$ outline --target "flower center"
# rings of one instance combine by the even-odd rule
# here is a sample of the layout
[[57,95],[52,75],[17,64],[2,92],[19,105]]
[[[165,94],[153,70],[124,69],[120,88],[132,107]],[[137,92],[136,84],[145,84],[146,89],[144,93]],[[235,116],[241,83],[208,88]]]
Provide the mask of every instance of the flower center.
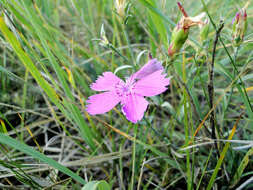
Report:
[[124,99],[125,98],[132,93],[132,90],[134,86],[135,82],[130,78],[126,80],[126,82],[121,81],[118,83],[117,83],[115,87],[117,95],[122,98]]

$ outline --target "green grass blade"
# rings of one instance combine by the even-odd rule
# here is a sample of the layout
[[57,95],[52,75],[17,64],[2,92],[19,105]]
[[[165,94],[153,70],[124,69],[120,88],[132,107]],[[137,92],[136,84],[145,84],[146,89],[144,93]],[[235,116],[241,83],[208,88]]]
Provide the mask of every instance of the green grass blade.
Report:
[[28,69],[40,86],[46,91],[48,95],[52,100],[55,103],[61,107],[57,99],[57,95],[53,88],[43,79],[39,71],[34,64],[30,58],[26,53],[21,46],[19,42],[15,36],[8,28],[5,22],[4,21],[3,17],[0,17],[0,29],[6,39],[10,44],[15,52],[18,56],[21,61]]
[[253,155],[253,148],[251,148],[246,154],[240,164],[232,180],[232,182],[230,186],[230,188],[233,188],[239,181],[242,175],[244,170],[248,164],[250,160],[249,157]]
[[145,0],[139,0],[140,4],[141,3],[151,11],[157,15],[159,15],[162,19],[168,23],[173,26],[175,26],[175,23],[162,13],[162,12],[147,1]]
[[109,185],[106,181],[102,180],[103,181],[92,181],[87,183],[81,190],[109,190],[111,189]]
[[[156,28],[158,33],[159,33],[162,43],[165,45],[166,49],[168,48],[168,41],[166,28],[163,22],[163,19],[157,14],[151,10],[149,8],[148,14],[149,12],[150,18],[151,18],[153,23]],[[150,4],[155,8],[157,7],[157,4],[155,0],[149,0]]]
[[0,72],[4,73],[8,76],[14,80],[25,82],[23,79],[11,72],[7,69],[1,66],[0,67]]
[[0,142],[20,151],[25,153],[33,157],[34,158],[46,163],[56,169],[57,169],[62,172],[69,176],[80,183],[85,185],[86,183],[86,181],[76,174],[64,166],[60,164],[54,160],[37,151],[30,147],[12,138],[1,133],[0,134]]
[[[212,187],[219,170],[221,166],[227,152],[230,145],[230,142],[226,142],[224,147],[222,151],[219,159],[217,163],[213,173],[211,177],[210,181],[207,187],[207,190],[210,190]],[[236,129],[238,123],[241,117],[236,121],[236,123],[233,128],[228,138],[228,140],[232,140],[233,135],[234,136]]]
[[[62,99],[66,101],[61,102],[55,90],[49,84],[41,75],[40,72],[26,52],[23,49],[15,35],[9,30],[5,22],[3,17],[0,17],[0,29],[2,32],[7,41],[9,42],[12,47],[14,51],[18,56],[21,61],[29,71],[41,87],[47,94],[51,100],[65,115],[69,120],[73,120],[77,123],[80,128],[80,129],[82,136],[92,149],[95,150],[95,146],[93,140],[93,134],[86,123],[78,107],[71,102],[64,99],[65,98]],[[58,73],[61,80],[61,81],[65,81],[63,84],[66,93],[69,98],[69,99],[73,99],[73,95],[72,95],[70,90],[67,86],[66,82],[58,64],[57,63],[51,54],[48,46],[44,42],[44,47],[48,52],[48,56],[51,56],[51,62],[55,64],[56,73]],[[67,110],[63,107],[67,107]]]

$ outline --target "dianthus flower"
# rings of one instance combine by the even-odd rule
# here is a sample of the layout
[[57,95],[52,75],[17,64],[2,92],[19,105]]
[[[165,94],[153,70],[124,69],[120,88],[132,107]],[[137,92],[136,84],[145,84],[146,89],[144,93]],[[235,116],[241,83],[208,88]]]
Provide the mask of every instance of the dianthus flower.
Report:
[[111,72],[104,72],[95,82],[91,84],[91,89],[95,91],[104,92],[102,93],[93,95],[88,98],[87,103],[88,103],[86,111],[92,115],[101,114],[105,113],[109,111],[119,103],[121,104],[123,113],[130,122],[136,123],[142,119],[148,105],[148,101],[143,97],[148,97],[157,95],[162,93],[167,90],[166,86],[168,86],[170,82],[170,78],[166,78],[162,64],[155,59],[151,59],[148,63],[144,65],[141,69],[127,78],[125,82],[119,78]]

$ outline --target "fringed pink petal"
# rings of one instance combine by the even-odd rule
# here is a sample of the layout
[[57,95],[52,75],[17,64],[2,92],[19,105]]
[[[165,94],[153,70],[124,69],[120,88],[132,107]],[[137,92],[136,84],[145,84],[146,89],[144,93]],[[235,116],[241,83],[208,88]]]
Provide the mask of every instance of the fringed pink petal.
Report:
[[137,81],[133,89],[134,93],[138,94],[142,96],[148,96],[146,97],[153,96],[154,96],[162,93],[167,90],[166,86],[168,86],[170,82],[170,80],[169,78],[165,78],[166,76],[166,74],[162,74],[163,70],[159,70]]
[[90,85],[92,86],[90,86],[92,90],[97,91],[107,91],[114,90],[115,84],[116,84],[120,81],[122,80],[119,78],[111,72],[104,72],[102,76],[99,76],[99,77],[95,82]]
[[162,64],[158,61],[156,60],[158,59],[152,59],[147,62],[149,63],[147,63],[138,71],[134,74],[132,76],[133,78],[138,80],[143,78],[159,70],[163,70]]
[[126,97],[125,104],[122,108],[122,111],[128,120],[134,123],[136,123],[142,119],[147,108],[148,104],[144,97],[137,95],[131,94]]
[[101,114],[105,113],[109,111],[114,107],[120,102],[120,100],[116,93],[113,91],[108,91],[110,92],[105,92],[103,93],[90,96],[87,101],[88,105],[87,104],[86,110],[89,114],[93,115],[97,114]]

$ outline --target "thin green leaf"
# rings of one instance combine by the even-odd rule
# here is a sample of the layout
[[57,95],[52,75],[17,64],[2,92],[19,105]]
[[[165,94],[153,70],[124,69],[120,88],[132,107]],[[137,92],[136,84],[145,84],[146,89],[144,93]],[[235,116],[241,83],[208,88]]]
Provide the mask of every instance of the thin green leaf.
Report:
[[246,154],[240,164],[232,180],[232,182],[230,186],[230,188],[233,188],[239,181],[242,175],[244,170],[248,164],[249,162],[249,157],[253,155],[253,146]]
[[25,144],[14,139],[1,133],[0,134],[0,143],[5,144],[11,147],[27,154],[33,157],[34,158],[46,163],[56,169],[57,169],[62,172],[69,176],[80,183],[85,185],[86,183],[86,181],[76,174],[64,166],[60,164],[54,160],[46,156],[30,147]]
[[[160,36],[162,42],[165,46],[167,50],[168,47],[168,41],[166,28],[164,24],[163,19],[156,13],[150,9],[149,9],[148,13],[149,13],[153,23],[156,28],[156,29]],[[155,8],[157,7],[156,1],[154,0],[149,0],[150,4]]]
[[[222,152],[221,153],[220,157],[217,163],[213,173],[211,177],[210,181],[207,187],[207,190],[210,190],[212,187],[217,175],[223,161],[230,145],[230,142],[226,142]],[[235,133],[237,125],[239,122],[241,117],[238,119],[237,119],[236,123],[233,128],[228,138],[228,140],[231,140]]]
[[162,13],[161,11],[145,0],[139,0],[139,2],[143,4],[145,6],[150,10],[161,17],[162,19],[173,26],[177,25],[176,24]]

